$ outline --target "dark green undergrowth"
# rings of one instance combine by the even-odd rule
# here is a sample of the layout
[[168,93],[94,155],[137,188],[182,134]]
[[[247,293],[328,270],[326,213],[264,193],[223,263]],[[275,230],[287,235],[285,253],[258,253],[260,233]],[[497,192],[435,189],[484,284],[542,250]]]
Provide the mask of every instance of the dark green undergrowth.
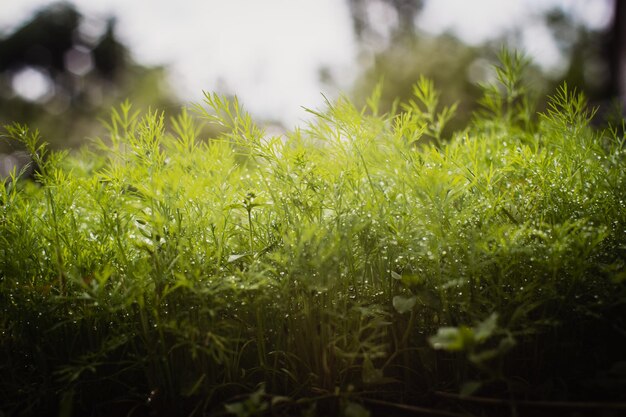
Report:
[[[521,79],[522,59],[504,54],[496,85],[484,86],[483,110],[466,129],[447,141],[440,133],[455,109],[439,109],[433,84],[423,78],[414,88],[414,99],[389,114],[378,114],[376,89],[365,109],[356,109],[346,98],[326,105],[306,126],[280,137],[267,137],[236,102],[206,93],[205,102],[171,118],[157,111],[135,112],[127,102],[114,111],[107,124],[109,135],[78,155],[49,152],[38,134],[21,125],[6,126],[4,136],[26,145],[38,170],[33,180],[8,177],[0,191],[0,416],[193,416],[390,415],[394,406],[445,410],[453,415],[486,415],[442,400],[440,392],[507,400],[503,415],[516,415],[516,401],[589,401],[618,405],[626,400],[626,154],[621,126],[590,128],[592,114],[583,97],[564,86],[554,93],[547,112],[537,115]],[[204,123],[219,125],[224,134],[209,139],[198,136]]]

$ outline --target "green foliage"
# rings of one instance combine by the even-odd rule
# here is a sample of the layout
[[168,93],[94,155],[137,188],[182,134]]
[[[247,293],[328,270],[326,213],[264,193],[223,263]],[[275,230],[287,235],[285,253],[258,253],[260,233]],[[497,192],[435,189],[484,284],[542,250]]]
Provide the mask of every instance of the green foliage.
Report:
[[[206,93],[205,102],[168,120],[161,111],[136,112],[127,101],[112,112],[107,136],[77,157],[47,151],[38,134],[18,125],[6,126],[5,135],[24,144],[39,167],[34,181],[20,180],[18,172],[0,188],[0,369],[0,411],[6,415],[35,415],[43,410],[88,414],[143,411],[163,415],[208,415],[228,412],[235,415],[369,415],[361,403],[361,393],[380,393],[395,401],[415,402],[433,389],[449,388],[530,398],[623,398],[623,390],[596,392],[598,372],[611,370],[623,359],[625,304],[626,198],[624,140],[615,129],[593,130],[583,97],[563,87],[556,92],[547,111],[536,119],[518,79],[522,61],[517,56],[504,56],[498,75],[501,87],[485,86],[485,112],[447,143],[439,133],[454,109],[438,110],[438,95],[431,82],[421,79],[401,113],[380,113],[378,88],[362,110],[343,98],[321,110],[309,110],[317,117],[305,127],[281,137],[268,137],[236,101]],[[202,122],[219,126],[223,134],[207,140],[201,137]]]
[[248,398],[243,401],[224,405],[225,406],[226,411],[238,417],[250,417],[262,415],[268,408],[267,402],[263,401],[263,395],[265,395],[264,389],[261,387],[260,389],[250,394]]

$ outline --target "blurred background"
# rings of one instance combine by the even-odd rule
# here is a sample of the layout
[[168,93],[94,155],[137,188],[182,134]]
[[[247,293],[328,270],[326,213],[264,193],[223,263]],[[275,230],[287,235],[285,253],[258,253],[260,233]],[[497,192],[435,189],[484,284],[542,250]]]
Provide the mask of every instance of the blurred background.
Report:
[[[203,90],[238,96],[244,105],[261,124],[280,130],[302,125],[309,117],[302,107],[322,108],[323,95],[332,99],[343,93],[361,105],[378,81],[383,80],[383,109],[389,108],[394,97],[407,98],[420,73],[434,80],[446,105],[459,101],[458,127],[470,118],[480,91],[477,84],[493,79],[492,67],[502,46],[521,51],[533,60],[529,79],[536,91],[549,94],[563,80],[585,92],[592,103],[607,108],[626,97],[623,80],[626,50],[623,40],[624,2],[613,0],[397,0],[174,0],[75,0],[64,2],[41,0],[0,1],[0,125],[16,120],[41,130],[45,139],[56,148],[76,147],[89,138],[103,134],[98,118],[105,118],[112,107],[128,97],[136,106],[163,109],[172,114],[183,104],[201,100]],[[0,167],[5,173],[16,160],[15,149],[2,141]]]

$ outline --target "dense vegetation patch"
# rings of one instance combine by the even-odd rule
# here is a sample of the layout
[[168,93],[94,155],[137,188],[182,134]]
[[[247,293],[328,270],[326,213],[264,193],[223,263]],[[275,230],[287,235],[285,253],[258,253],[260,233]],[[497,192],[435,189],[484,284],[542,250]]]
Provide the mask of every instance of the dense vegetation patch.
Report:
[[[441,133],[454,108],[439,109],[433,84],[424,79],[415,85],[413,99],[389,114],[378,114],[376,89],[365,109],[356,109],[346,98],[330,103],[306,126],[280,137],[268,137],[234,101],[206,93],[205,102],[168,120],[160,111],[135,112],[127,102],[112,112],[107,136],[79,155],[49,152],[37,133],[17,124],[5,127],[5,136],[25,145],[38,169],[33,182],[13,174],[0,189],[0,416],[17,415],[240,415],[393,415],[428,408],[454,415],[483,415],[482,411],[447,400],[449,393],[506,400],[496,413],[515,413],[520,401],[603,401],[618,411],[626,389],[626,179],[623,128],[590,128],[592,114],[581,95],[562,87],[551,97],[548,111],[537,115],[520,79],[523,61],[505,53],[496,84],[484,87],[483,110],[466,129],[447,141]],[[217,138],[201,138],[202,123],[217,124],[224,132]]]

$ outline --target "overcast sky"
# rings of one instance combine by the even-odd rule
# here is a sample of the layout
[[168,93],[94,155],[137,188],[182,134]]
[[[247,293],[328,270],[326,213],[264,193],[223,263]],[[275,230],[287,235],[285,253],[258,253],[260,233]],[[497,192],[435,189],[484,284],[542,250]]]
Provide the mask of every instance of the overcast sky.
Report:
[[[114,14],[118,20],[118,36],[129,46],[136,61],[148,65],[166,65],[170,71],[170,80],[183,100],[200,100],[202,90],[219,90],[237,94],[248,110],[259,117],[277,119],[291,127],[307,117],[301,106],[317,108],[322,102],[322,93],[332,96],[337,93],[321,82],[318,71],[322,67],[329,69],[341,88],[348,89],[357,70],[357,45],[353,34],[347,2],[342,0],[165,0],[71,0],[83,14],[101,19]],[[469,43],[478,44],[516,25],[524,25],[522,40],[527,52],[547,68],[562,65],[559,52],[546,29],[536,18],[544,10],[560,5],[582,23],[592,27],[603,27],[611,18],[611,0],[427,0],[418,22],[418,28],[435,35],[450,30]],[[7,33],[39,8],[53,2],[49,0],[0,0],[0,33]]]

